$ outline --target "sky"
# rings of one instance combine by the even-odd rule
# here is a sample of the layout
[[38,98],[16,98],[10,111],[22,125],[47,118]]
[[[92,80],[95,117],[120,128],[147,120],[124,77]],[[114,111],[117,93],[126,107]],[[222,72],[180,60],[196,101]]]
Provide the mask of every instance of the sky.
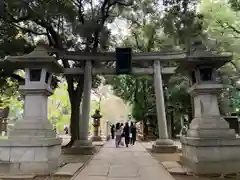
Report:
[[108,25],[108,28],[111,29],[111,34],[120,38],[120,37],[124,37],[124,36],[128,35],[129,32],[128,27],[126,21],[125,21],[121,19],[117,18],[113,23]]

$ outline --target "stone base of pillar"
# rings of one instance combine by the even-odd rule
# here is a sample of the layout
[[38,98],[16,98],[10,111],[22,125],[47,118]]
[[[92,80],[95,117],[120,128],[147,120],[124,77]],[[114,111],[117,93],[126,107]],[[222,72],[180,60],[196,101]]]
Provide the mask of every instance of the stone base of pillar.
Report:
[[0,174],[2,172],[10,174],[27,174],[46,175],[55,171],[59,166],[59,161],[61,153],[61,145],[62,141],[60,138],[56,138],[56,135],[52,128],[51,123],[47,120],[40,119],[34,118],[30,120],[26,118],[22,120],[16,122],[14,126],[9,135],[9,139],[3,140],[0,141]]
[[154,141],[158,139],[157,136],[152,135],[148,135],[144,137],[148,140],[154,140]]
[[46,175],[55,171],[60,165],[59,158],[61,154],[61,139],[55,138],[33,138],[29,137],[29,138],[10,139],[2,140],[0,142],[0,162],[1,160],[0,167],[0,173],[15,175],[20,174],[29,174],[42,175]]
[[177,146],[173,143],[175,142],[169,139],[158,139],[152,146],[152,152],[157,153],[176,153],[178,150]]
[[70,148],[68,148],[64,149],[64,154],[76,154],[91,155],[95,153],[97,149],[96,148],[92,143],[92,141],[86,140],[78,140],[76,141],[75,141],[73,146]]
[[225,174],[238,173],[240,165],[240,138],[205,138],[185,137],[181,137],[182,147],[182,155],[181,160],[183,165],[189,168],[194,173],[198,175]]
[[214,139],[221,138],[225,139],[228,138],[235,138],[235,132],[234,130],[229,128],[229,124],[228,123],[224,118],[219,115],[220,116],[212,116],[204,117],[194,118],[190,124],[190,126],[187,132],[187,137],[204,138],[216,138]]
[[96,141],[99,142],[97,141],[102,141],[102,138],[99,136],[94,136],[90,139],[92,139],[92,141]]

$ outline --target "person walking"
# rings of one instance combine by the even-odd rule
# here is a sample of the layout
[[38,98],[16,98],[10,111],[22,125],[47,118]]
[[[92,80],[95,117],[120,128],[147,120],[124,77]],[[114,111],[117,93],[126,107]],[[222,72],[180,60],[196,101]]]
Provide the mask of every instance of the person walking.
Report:
[[129,137],[130,133],[130,129],[129,124],[130,123],[126,122],[124,127],[123,132],[125,139],[125,143],[126,147],[128,147],[130,138]]
[[113,123],[111,126],[111,136],[113,140],[115,136],[115,125]]
[[130,138],[130,142],[133,146],[135,144],[137,131],[136,124],[132,122],[131,123],[130,129],[131,135],[130,133],[131,140]]
[[132,132],[131,134],[132,130],[133,122],[131,120],[130,125],[130,144],[132,144]]
[[120,123],[118,123],[116,124],[115,133],[116,137],[115,138],[115,143],[116,147],[119,147],[119,145],[121,141],[122,131],[122,127],[121,129]]
[[123,133],[124,125],[125,124],[121,123],[120,126],[122,133],[120,141],[120,145],[123,146],[124,146],[124,141],[123,143],[122,139],[124,136],[124,131]]
[[68,125],[66,124],[65,123],[64,128],[65,134],[68,135]]

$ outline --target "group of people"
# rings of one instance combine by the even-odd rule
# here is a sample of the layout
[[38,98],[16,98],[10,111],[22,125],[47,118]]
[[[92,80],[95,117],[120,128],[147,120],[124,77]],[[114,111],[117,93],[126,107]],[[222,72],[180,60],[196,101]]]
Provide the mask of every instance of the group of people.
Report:
[[136,135],[137,131],[135,123],[131,122],[130,127],[129,124],[130,123],[126,122],[125,125],[122,123],[117,122],[116,125],[112,125],[111,128],[111,135],[113,140],[115,137],[115,141],[116,147],[118,147],[122,144],[123,146],[124,144],[122,141],[123,136],[125,140],[125,144],[127,148],[129,145],[130,144],[134,145],[136,140]]

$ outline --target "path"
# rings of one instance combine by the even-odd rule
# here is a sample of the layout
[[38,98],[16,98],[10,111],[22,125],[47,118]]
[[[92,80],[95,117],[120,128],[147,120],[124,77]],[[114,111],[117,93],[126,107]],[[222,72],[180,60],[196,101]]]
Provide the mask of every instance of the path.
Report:
[[174,178],[150,155],[140,143],[138,143],[134,146],[127,148],[126,147],[116,148],[113,141],[108,141],[100,151],[90,162],[73,180],[149,180],[174,180]]

